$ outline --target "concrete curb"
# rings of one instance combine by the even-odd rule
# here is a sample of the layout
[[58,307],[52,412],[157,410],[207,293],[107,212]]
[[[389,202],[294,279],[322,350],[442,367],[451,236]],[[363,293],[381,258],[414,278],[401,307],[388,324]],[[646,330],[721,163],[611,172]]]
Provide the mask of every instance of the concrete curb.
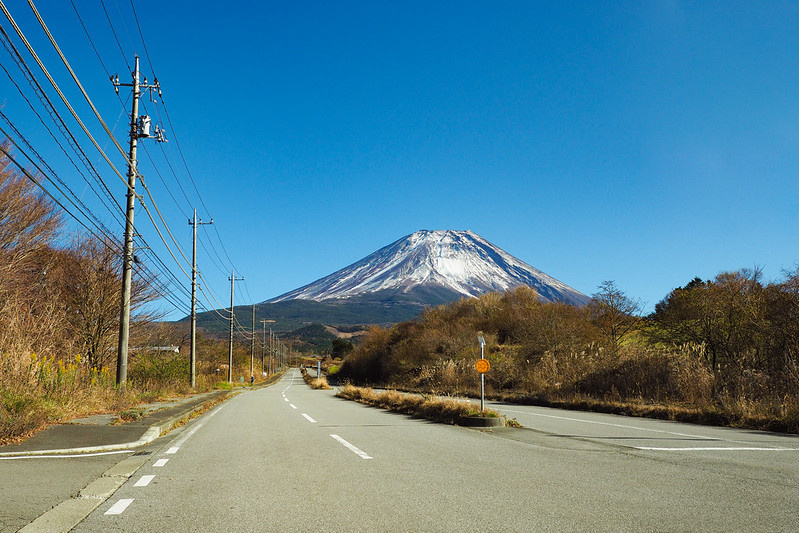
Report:
[[457,425],[465,427],[476,428],[485,428],[506,427],[506,419],[504,416],[496,417],[483,417],[475,416],[473,417],[462,417],[457,421]]
[[[201,403],[184,409],[157,424],[151,425],[138,440],[124,443],[61,449],[37,450],[6,452],[0,452],[0,457],[17,457],[55,455],[75,455],[128,450],[147,445],[163,434],[168,432],[181,422],[189,418],[196,412],[205,408],[210,402],[224,401],[235,393],[228,391],[219,391]],[[218,400],[221,395],[223,399]]]

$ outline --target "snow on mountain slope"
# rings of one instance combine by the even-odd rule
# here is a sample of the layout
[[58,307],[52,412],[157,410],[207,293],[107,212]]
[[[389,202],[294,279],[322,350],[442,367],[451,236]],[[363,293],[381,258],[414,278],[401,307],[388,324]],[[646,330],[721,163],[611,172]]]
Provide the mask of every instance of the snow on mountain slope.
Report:
[[296,299],[315,300],[346,299],[378,292],[406,293],[417,288],[440,287],[463,296],[475,297],[487,292],[504,291],[523,285],[534,287],[543,301],[558,301],[584,306],[590,299],[583,294],[512,256],[471,231],[434,231],[422,230],[402,238],[349,266],[310,284],[272,299],[270,303]]

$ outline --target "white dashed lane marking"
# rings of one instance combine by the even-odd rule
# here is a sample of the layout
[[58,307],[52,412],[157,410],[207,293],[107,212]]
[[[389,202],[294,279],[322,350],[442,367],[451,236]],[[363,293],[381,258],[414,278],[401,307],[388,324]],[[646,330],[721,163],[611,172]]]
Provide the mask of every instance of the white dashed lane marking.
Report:
[[121,499],[118,501],[110,508],[105,512],[105,515],[118,515],[125,511],[125,509],[135,500],[131,498],[132,499]]
[[330,437],[337,441],[354,453],[364,459],[372,459],[372,457],[367,454],[344,439],[337,435],[331,433]]
[[316,420],[315,420],[311,417],[305,413],[302,413],[302,416],[306,418],[309,422],[314,423],[316,423]]
[[148,485],[152,480],[156,476],[152,475],[143,475],[134,485],[134,487],[144,487]]
[[162,467],[168,463],[169,459],[164,458],[156,461],[153,465],[155,467]]

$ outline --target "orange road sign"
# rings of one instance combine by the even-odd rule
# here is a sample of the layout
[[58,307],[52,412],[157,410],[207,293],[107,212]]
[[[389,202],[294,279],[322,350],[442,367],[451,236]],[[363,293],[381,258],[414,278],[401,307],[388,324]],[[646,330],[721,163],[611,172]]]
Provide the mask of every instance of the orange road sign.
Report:
[[475,366],[476,370],[480,373],[484,373],[488,371],[490,368],[490,364],[488,360],[484,359],[479,359],[481,360],[478,360]]

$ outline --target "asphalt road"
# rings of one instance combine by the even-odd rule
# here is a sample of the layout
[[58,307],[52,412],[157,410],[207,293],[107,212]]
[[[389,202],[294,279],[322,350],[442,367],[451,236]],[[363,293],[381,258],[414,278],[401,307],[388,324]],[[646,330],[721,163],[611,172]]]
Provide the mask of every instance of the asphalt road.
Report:
[[276,385],[236,396],[155,445],[146,463],[122,487],[73,531],[118,531],[606,531],[795,531],[799,525],[799,438],[606,415],[503,405],[493,406],[531,429],[504,429],[490,433],[422,421],[334,398],[331,391],[314,391],[306,387],[295,369]]
[[123,457],[130,456],[133,452],[122,454],[77,457],[55,457],[15,460],[0,460],[0,533],[10,533],[16,531],[59,503],[68,500],[85,486],[102,475],[104,471],[116,464]]

